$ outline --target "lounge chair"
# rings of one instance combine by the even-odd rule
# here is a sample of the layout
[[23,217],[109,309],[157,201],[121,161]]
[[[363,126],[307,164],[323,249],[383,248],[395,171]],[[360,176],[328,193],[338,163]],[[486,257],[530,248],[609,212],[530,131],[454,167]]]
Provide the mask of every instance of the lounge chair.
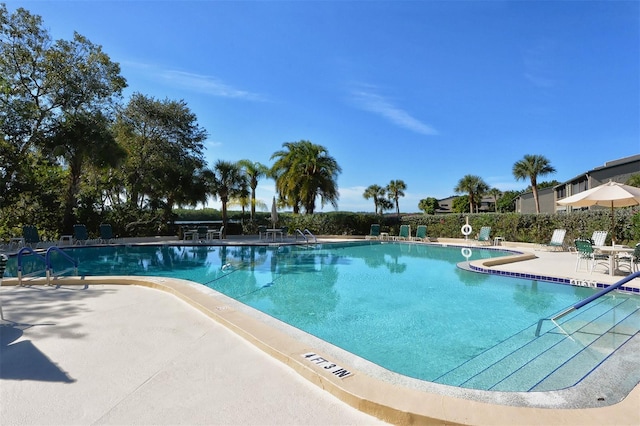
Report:
[[101,224],[99,227],[100,235],[99,242],[105,244],[109,244],[114,242],[114,238],[111,225],[109,224]]
[[33,249],[40,248],[43,244],[40,238],[38,230],[35,226],[31,225],[23,225],[23,231],[24,245],[28,246]]
[[416,234],[413,238],[413,240],[424,241],[430,241],[426,234],[427,230],[427,226],[425,225],[418,225],[416,230]]
[[380,225],[378,224],[372,224],[370,230],[370,234],[364,237],[368,240],[373,239],[379,239],[380,237]]
[[394,236],[394,240],[410,240],[411,238],[411,234],[410,225],[402,225],[400,226],[399,235],[395,237]]
[[564,238],[565,240],[566,230],[564,229],[555,229],[552,235],[550,242],[547,244],[541,244],[541,246],[550,250],[557,250],[558,248],[562,251],[566,250],[565,249]]
[[74,244],[82,245],[86,245],[89,239],[87,229],[85,225],[83,224],[76,224],[73,229],[74,231]]
[[591,243],[592,241],[593,246],[604,246],[608,231],[594,231],[591,238]]
[[480,231],[478,235],[477,242],[482,244],[491,245],[492,243],[490,236],[491,228],[492,227],[486,226],[485,226],[480,229]]
[[575,270],[578,271],[579,267],[583,260],[586,262],[587,269],[591,274],[595,268],[598,264],[607,262],[606,263],[608,269],[609,265],[609,256],[602,254],[598,254],[594,249],[592,244],[590,240],[582,239],[575,240],[575,245],[577,253],[576,268]]

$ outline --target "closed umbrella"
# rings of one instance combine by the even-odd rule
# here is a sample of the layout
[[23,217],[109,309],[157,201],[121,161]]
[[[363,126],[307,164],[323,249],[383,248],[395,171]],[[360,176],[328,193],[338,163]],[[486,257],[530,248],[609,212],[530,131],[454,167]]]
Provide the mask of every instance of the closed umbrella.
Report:
[[273,197],[273,199],[271,211],[271,220],[273,228],[275,228],[278,221],[278,216],[275,197]]
[[611,209],[611,226],[612,238],[616,238],[613,234],[614,224],[614,207],[624,207],[640,205],[640,188],[622,184],[621,183],[609,181],[608,183],[596,187],[557,201],[558,204],[567,206],[582,207],[587,207],[596,205],[610,207]]

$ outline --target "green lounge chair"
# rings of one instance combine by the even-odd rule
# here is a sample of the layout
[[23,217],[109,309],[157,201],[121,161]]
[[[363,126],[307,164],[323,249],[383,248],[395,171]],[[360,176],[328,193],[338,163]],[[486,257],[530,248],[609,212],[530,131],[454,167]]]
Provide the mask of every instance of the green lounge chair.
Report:
[[394,240],[409,240],[411,237],[410,225],[402,225],[400,226],[399,235],[395,237],[394,236]]
[[101,224],[99,227],[100,235],[99,242],[105,244],[109,244],[114,242],[114,239],[111,225],[109,224]]
[[370,230],[370,234],[364,237],[368,240],[373,239],[379,239],[380,237],[380,225],[378,224],[372,224]]
[[483,226],[485,227],[482,227],[478,235],[477,242],[482,244],[491,245],[492,243],[490,236],[491,228],[492,227],[487,226]]
[[429,236],[428,238],[426,234],[427,230],[427,226],[425,225],[418,225],[416,231],[416,236],[412,239],[420,241],[430,241]]
[[74,231],[74,244],[82,245],[86,245],[89,239],[88,237],[88,233],[85,225],[83,224],[75,224],[73,229]]

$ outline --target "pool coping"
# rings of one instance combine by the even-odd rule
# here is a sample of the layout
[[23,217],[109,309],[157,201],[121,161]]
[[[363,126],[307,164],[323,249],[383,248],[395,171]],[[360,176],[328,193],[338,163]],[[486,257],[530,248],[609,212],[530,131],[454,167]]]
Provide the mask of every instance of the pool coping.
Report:
[[[513,424],[513,418],[528,424],[578,424],[582,425],[623,424],[636,424],[640,421],[637,407],[640,400],[640,385],[636,385],[628,395],[618,403],[590,408],[548,408],[525,406],[504,405],[511,398],[520,398],[523,393],[516,393],[462,390],[444,385],[432,384],[434,391],[426,391],[375,377],[367,371],[367,367],[357,361],[350,361],[315,341],[321,339],[299,339],[301,331],[295,337],[277,325],[279,321],[274,319],[265,321],[268,316],[205,286],[186,280],[159,277],[105,276],[57,278],[54,285],[136,285],[163,291],[174,295],[242,337],[266,353],[287,365],[303,377],[353,407],[393,424]],[[495,399],[494,403],[467,399],[461,396],[451,396],[455,389],[461,395],[471,392]],[[545,395],[561,395],[564,391],[531,394],[536,398],[545,399]],[[337,363],[342,370],[351,373],[345,377],[339,370],[324,368]],[[17,285],[17,278],[3,280],[3,285]],[[28,285],[45,284],[45,279],[32,279]],[[640,338],[636,336],[633,351],[637,351]],[[316,355],[306,358],[302,355],[311,353]]]

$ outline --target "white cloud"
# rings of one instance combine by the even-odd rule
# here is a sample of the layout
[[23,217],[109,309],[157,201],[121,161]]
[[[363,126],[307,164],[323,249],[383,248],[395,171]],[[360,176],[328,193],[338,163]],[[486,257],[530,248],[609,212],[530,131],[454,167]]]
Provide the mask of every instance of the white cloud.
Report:
[[207,93],[214,96],[253,101],[265,101],[264,97],[259,94],[235,88],[225,83],[214,77],[174,70],[162,70],[158,75],[164,80],[170,84],[176,86],[195,91]]
[[136,62],[124,61],[122,64],[128,67],[144,71],[145,75],[162,81],[168,85],[200,93],[206,93],[213,96],[252,101],[264,101],[267,99],[263,95],[236,88],[228,84],[213,76],[209,76],[172,69],[163,68],[153,64]]
[[382,96],[372,91],[370,87],[352,89],[351,92],[350,102],[360,109],[371,112],[380,116],[401,127],[420,134],[429,135],[436,135],[439,133],[433,127],[420,121],[402,109],[394,105],[388,100]]

